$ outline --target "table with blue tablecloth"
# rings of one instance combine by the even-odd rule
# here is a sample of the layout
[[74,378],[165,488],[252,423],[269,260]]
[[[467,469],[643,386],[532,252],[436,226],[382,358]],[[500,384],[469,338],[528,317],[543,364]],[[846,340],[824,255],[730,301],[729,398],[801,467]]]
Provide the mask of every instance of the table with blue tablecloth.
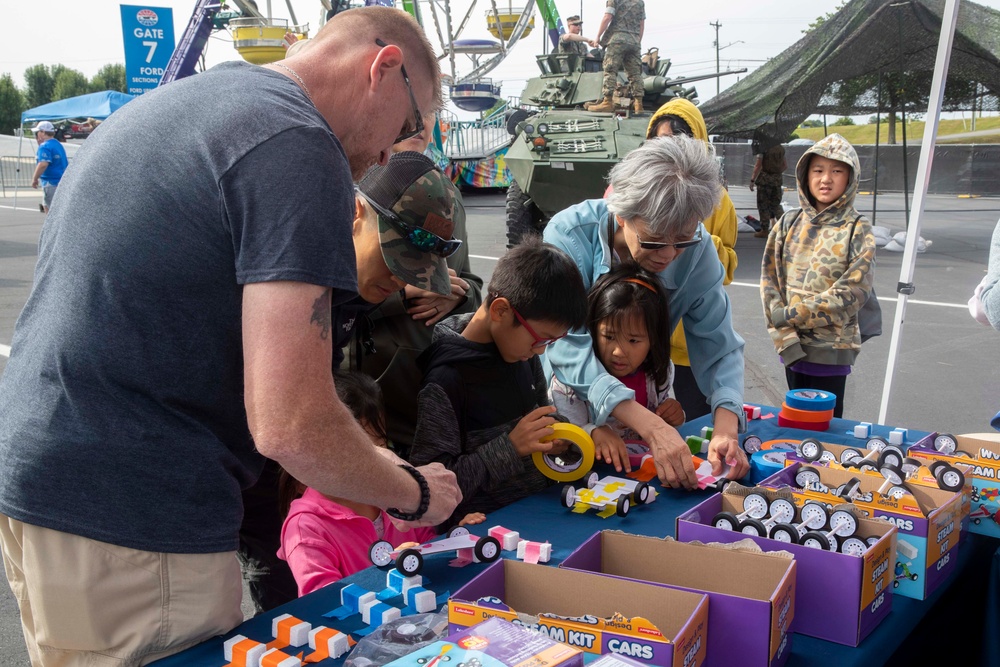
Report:
[[[993,629],[1000,620],[1000,596],[985,604],[986,583],[1000,591],[1000,555],[997,541],[978,535],[966,535],[959,551],[959,564],[952,578],[924,601],[894,595],[892,612],[856,649],[797,634],[793,635],[789,667],[817,665],[872,667],[883,664],[918,660],[918,664],[927,664],[927,657],[942,643],[925,634],[932,631],[938,639],[954,635],[954,644],[946,654],[951,664],[968,664],[954,658],[976,655],[984,644],[982,622],[992,618]],[[573,514],[561,504],[559,485],[488,515],[479,533],[484,534],[489,526],[500,525],[519,532],[522,539],[553,544],[550,566],[556,566],[597,530],[610,529],[657,537],[674,536],[676,516],[705,499],[710,492],[663,489],[656,484],[659,495],[654,503],[634,508],[626,517],[599,518],[595,513]],[[154,663],[159,667],[215,667],[223,664],[223,641],[237,633],[265,643],[271,638],[271,619],[286,612],[315,625],[326,625],[348,633],[364,627],[358,614],[340,622],[322,616],[340,605],[340,588],[351,582],[377,592],[386,586],[386,571],[370,568],[246,622],[224,637],[214,638],[174,656]],[[844,444],[865,443],[852,435],[854,421],[834,418],[828,431],[820,433],[781,428],[777,424],[776,409],[762,405],[762,414],[771,418],[749,421],[749,431],[764,439],[817,437],[822,441]],[[458,568],[449,565],[455,554],[442,554],[425,558],[423,572],[426,587],[438,593],[454,592],[488,565],[475,563]],[[707,417],[685,424],[680,430],[683,435],[698,434],[703,426],[710,423]],[[912,444],[928,433],[910,431],[906,445]],[[887,436],[891,428],[875,425],[873,434]],[[611,467],[599,465],[596,470],[603,475],[615,473]],[[338,667],[343,661],[328,660],[317,664]],[[386,602],[402,608],[401,597]],[[962,590],[957,601],[952,589]],[[726,573],[719,576],[737,576],[741,573]],[[504,556],[512,558],[514,552],[504,552]],[[993,657],[1000,657],[1000,646]]]

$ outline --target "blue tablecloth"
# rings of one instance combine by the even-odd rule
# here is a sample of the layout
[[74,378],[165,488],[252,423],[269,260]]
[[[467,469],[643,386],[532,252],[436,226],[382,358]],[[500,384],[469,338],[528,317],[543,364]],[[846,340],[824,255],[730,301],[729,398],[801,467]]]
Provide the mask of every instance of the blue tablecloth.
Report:
[[[659,537],[674,536],[676,516],[706,498],[709,492],[690,492],[658,488],[660,494],[654,503],[636,508],[626,517],[599,518],[594,513],[572,514],[561,505],[558,486],[490,514],[480,533],[495,524],[519,531],[523,539],[552,542],[553,548],[552,566],[557,565],[594,532],[605,529],[619,529],[627,532]],[[949,587],[944,585],[925,602],[894,596],[892,613],[856,649],[796,634],[793,638],[789,667],[818,665],[871,667],[887,663],[898,649],[908,643],[911,634]],[[236,633],[261,641],[270,640],[271,619],[278,614],[288,613],[316,625],[326,625],[349,633],[364,626],[357,615],[342,621],[322,618],[322,614],[340,606],[339,591],[347,583],[355,583],[377,592],[385,587],[385,571],[371,568],[246,622],[224,637],[215,638],[155,664],[159,667],[217,667],[224,664],[222,642]],[[448,564],[455,554],[441,554],[425,558],[423,575],[429,582],[425,585],[438,593],[456,590],[487,566],[480,563],[454,569]],[[819,433],[780,428],[773,418],[750,421],[750,431],[763,439],[815,437],[825,441],[847,444],[863,442],[848,434],[856,422],[834,418],[829,432]],[[962,576],[975,555],[996,550],[997,541],[973,535],[967,536],[960,550],[958,567],[952,581]],[[697,434],[709,422],[707,417],[689,423],[680,429],[683,435]],[[964,634],[967,643],[973,635],[978,648],[979,636],[977,628],[953,628],[947,632]],[[992,576],[1000,581],[1000,558],[999,554],[993,561]],[[929,434],[911,432],[907,445]],[[599,465],[596,470],[602,474],[614,474],[613,469]],[[890,428],[876,427],[874,433],[887,436]],[[318,664],[338,666],[343,662],[330,660]],[[403,607],[401,599],[390,599],[388,603]],[[776,414],[776,409],[764,407],[763,414]],[[1000,610],[992,609],[994,620],[1000,615]],[[987,576],[984,571],[979,576],[984,584]],[[513,557],[513,552],[504,552],[505,557]],[[992,606],[1000,606],[1000,597]]]

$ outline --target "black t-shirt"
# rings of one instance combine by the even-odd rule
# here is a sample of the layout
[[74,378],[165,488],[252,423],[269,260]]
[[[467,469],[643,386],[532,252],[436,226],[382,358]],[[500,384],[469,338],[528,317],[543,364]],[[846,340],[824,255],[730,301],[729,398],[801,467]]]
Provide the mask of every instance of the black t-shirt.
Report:
[[240,490],[255,481],[264,460],[253,449],[244,407],[241,313],[242,285],[256,282],[295,281],[333,287],[335,305],[351,297],[357,288],[351,228],[354,200],[348,159],[325,121],[294,82],[279,73],[244,63],[228,63],[148,93],[118,110],[82,148],[60,184],[60,204],[43,224],[34,287],[15,329],[11,357],[0,380],[0,512],[24,522],[142,550],[189,553],[235,550],[242,511]]

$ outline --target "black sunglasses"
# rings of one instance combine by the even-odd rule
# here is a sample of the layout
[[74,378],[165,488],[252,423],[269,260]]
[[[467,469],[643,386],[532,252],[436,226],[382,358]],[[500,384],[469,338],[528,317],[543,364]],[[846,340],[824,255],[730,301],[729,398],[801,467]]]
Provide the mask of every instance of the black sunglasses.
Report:
[[681,250],[698,245],[702,240],[702,236],[701,227],[699,226],[698,230],[693,238],[687,241],[672,243],[648,241],[643,241],[636,231],[636,234],[640,248],[646,250],[660,250],[671,247],[677,250]]
[[431,253],[444,258],[449,257],[459,250],[463,241],[459,239],[445,239],[421,227],[412,225],[399,218],[396,214],[377,203],[356,187],[355,191],[367,201],[381,218],[403,237],[406,242],[418,251]]
[[[402,75],[408,91],[412,109],[415,119],[415,128],[412,130],[406,130],[399,134],[393,143],[396,144],[411,138],[421,133],[424,129],[424,125],[421,113],[418,108],[413,90],[404,65],[401,64],[400,69]],[[389,45],[379,38],[376,38],[375,43],[381,47],[385,47]]]

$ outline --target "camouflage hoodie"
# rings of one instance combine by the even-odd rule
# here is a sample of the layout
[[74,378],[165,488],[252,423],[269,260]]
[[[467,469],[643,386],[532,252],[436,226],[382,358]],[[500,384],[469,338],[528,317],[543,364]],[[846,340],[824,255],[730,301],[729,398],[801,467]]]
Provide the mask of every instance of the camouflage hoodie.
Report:
[[[875,244],[869,221],[858,214],[853,205],[858,188],[860,164],[854,148],[838,134],[833,134],[812,146],[797,163],[796,176],[801,210],[787,211],[770,233],[762,260],[761,293],[764,314],[774,346],[787,367],[800,360],[829,365],[852,365],[860,349],[860,338],[856,317],[872,289]],[[813,154],[840,161],[851,166],[851,174],[844,194],[820,213],[814,206],[808,192],[808,169]]]

